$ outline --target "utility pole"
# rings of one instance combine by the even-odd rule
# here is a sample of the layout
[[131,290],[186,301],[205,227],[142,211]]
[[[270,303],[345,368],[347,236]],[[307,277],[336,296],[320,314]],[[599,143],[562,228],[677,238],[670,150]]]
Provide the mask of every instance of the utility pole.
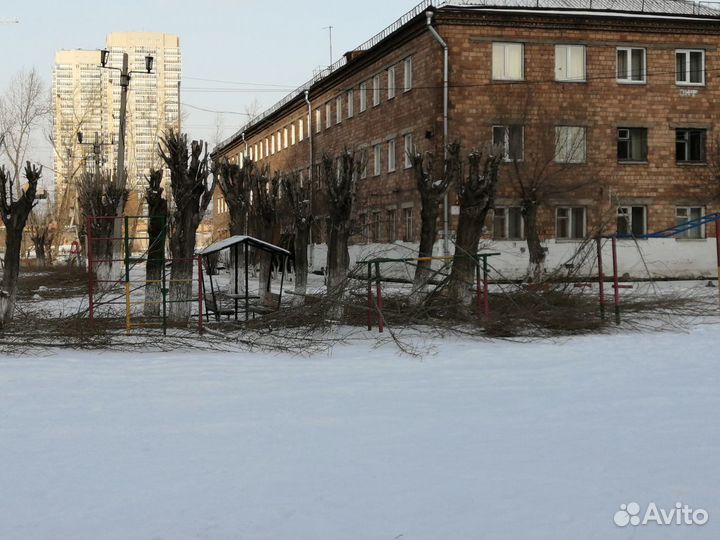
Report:
[[125,186],[125,143],[126,118],[127,96],[130,78],[129,74],[128,59],[128,53],[122,52],[122,64],[120,78],[120,83],[121,91],[120,95],[119,128],[118,153],[116,168],[116,186],[122,188]]

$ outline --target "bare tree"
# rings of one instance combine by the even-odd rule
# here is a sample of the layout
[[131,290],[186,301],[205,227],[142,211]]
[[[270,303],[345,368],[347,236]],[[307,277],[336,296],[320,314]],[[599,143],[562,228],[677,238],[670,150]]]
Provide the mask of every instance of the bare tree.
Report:
[[244,234],[247,227],[247,216],[249,205],[249,194],[257,175],[261,174],[261,170],[253,160],[246,159],[242,167],[224,160],[217,165],[216,170],[217,183],[229,210],[229,231],[231,236]]
[[340,291],[347,278],[349,263],[348,241],[351,233],[351,218],[356,190],[356,181],[364,165],[364,156],[345,149],[336,160],[328,155],[323,155],[321,163],[321,178],[327,189],[328,197],[329,226],[330,232],[329,236],[327,260],[327,286],[329,292]]
[[35,250],[36,258],[40,266],[45,267],[52,258],[52,248],[55,236],[57,233],[57,221],[56,212],[57,208],[53,201],[49,200],[45,206],[35,205],[28,219],[27,229]]
[[[93,259],[100,262],[88,268],[88,272],[94,272],[101,286],[109,286],[119,272],[113,270],[120,267],[118,260],[121,256],[115,256],[115,245],[122,245],[119,240],[114,241],[117,218],[116,212],[119,205],[123,205],[128,196],[128,189],[119,185],[110,174],[96,170],[94,173],[87,172],[82,175],[78,187],[78,203],[81,215],[79,227],[81,232],[81,237],[86,234],[92,239],[92,245],[86,246],[86,252],[92,251]],[[88,217],[90,222],[90,229],[87,229]]]
[[37,71],[34,67],[29,71],[20,71],[14,76],[6,90],[0,98],[0,134],[4,136],[4,144],[11,169],[11,176],[9,180],[14,186],[14,196],[19,196],[20,192],[19,179],[31,141],[34,131],[41,126],[50,111],[50,104],[46,88]]
[[0,330],[4,327],[7,321],[12,319],[17,293],[17,285],[20,267],[20,254],[24,229],[29,215],[34,205],[37,185],[42,173],[42,167],[35,167],[27,161],[25,171],[27,183],[21,190],[18,198],[11,203],[10,196],[12,186],[10,177],[11,173],[0,165],[0,208],[2,220],[6,230],[6,235],[2,289],[0,293]]
[[172,257],[170,297],[170,316],[176,320],[188,320],[191,312],[193,264],[197,228],[211,201],[216,179],[209,180],[208,156],[206,144],[201,141],[192,141],[189,152],[187,135],[170,130],[161,140],[159,148],[160,155],[170,171],[171,177],[170,183],[175,207],[172,212],[170,223],[170,248]]
[[433,152],[411,154],[410,159],[416,183],[421,199],[421,235],[418,255],[420,259],[417,264],[414,277],[413,293],[418,292],[425,286],[430,276],[431,261],[423,259],[433,256],[433,248],[437,236],[438,220],[440,204],[450,185],[456,183],[461,173],[460,144],[456,142],[448,145],[442,167],[438,167]]
[[[272,243],[278,216],[278,208],[280,181],[280,177],[276,174],[270,177],[268,167],[263,167],[258,174],[252,175],[252,212],[256,234],[259,238],[267,242]],[[258,281],[259,287],[259,294],[261,302],[267,302],[270,296],[270,277],[272,254],[262,252],[258,253],[259,271]]]
[[305,181],[299,171],[286,174],[283,178],[283,191],[286,195],[285,204],[291,216],[293,224],[294,260],[296,303],[302,304],[307,291],[308,261],[308,247],[310,240],[310,233],[313,220],[311,204],[311,185],[309,181]]
[[165,258],[165,249],[168,226],[168,204],[166,199],[163,195],[164,190],[162,186],[163,170],[152,170],[147,179],[148,184],[145,196],[148,207],[148,238],[149,244],[147,252],[145,300],[144,312],[146,316],[160,316],[163,291],[162,277]]
[[457,191],[460,206],[455,251],[449,282],[450,298],[459,303],[466,303],[471,299],[470,286],[474,281],[478,246],[488,212],[493,208],[498,176],[498,170],[502,155],[499,147],[487,145],[480,150],[472,151],[468,156],[468,165],[467,174],[458,182]]

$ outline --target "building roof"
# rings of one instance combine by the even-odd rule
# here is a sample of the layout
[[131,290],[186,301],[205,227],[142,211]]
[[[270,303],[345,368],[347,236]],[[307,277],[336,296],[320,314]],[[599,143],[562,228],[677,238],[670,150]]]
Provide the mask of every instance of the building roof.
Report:
[[214,149],[213,153],[220,151],[241,139],[243,134],[267,118],[280,110],[319,83],[345,66],[351,53],[367,51],[374,48],[393,34],[430,9],[459,9],[493,11],[508,11],[534,13],[577,15],[589,15],[640,18],[646,17],[704,21],[708,19],[720,19],[720,1],[664,0],[424,0],[393,23],[330,66],[319,71],[313,78],[301,85],[262,113],[251,119],[231,136],[223,141]]

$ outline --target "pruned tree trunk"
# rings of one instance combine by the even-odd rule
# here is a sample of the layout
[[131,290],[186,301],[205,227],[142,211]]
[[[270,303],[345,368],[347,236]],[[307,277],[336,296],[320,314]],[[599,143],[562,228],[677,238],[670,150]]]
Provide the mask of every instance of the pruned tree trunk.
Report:
[[472,297],[471,288],[475,280],[478,246],[488,212],[494,207],[494,198],[496,189],[499,163],[503,153],[494,146],[486,146],[481,152],[475,151],[468,156],[468,173],[457,188],[460,205],[455,251],[449,282],[449,295],[452,301],[467,305]]
[[[273,235],[277,218],[277,208],[279,196],[280,178],[276,175],[271,178],[269,174],[269,168],[265,167],[253,178],[253,211],[256,233],[259,238],[269,243],[273,243]],[[268,303],[271,296],[271,274],[272,254],[261,251],[256,251],[256,259],[259,268],[258,275],[258,295],[261,303]]]
[[215,181],[209,182],[208,156],[206,145],[201,141],[192,141],[189,153],[187,135],[170,130],[160,139],[159,154],[170,171],[171,177],[170,181],[175,207],[171,215],[170,240],[170,248],[172,257],[170,295],[170,318],[179,321],[187,321],[191,314],[193,298],[192,292],[196,231],[212,199]]
[[418,154],[411,155],[410,159],[417,186],[421,199],[421,225],[420,242],[418,255],[420,259],[417,263],[413,283],[411,297],[417,300],[421,299],[424,290],[432,275],[431,268],[433,261],[426,259],[433,256],[433,250],[437,234],[440,203],[451,184],[456,182],[460,175],[461,168],[460,157],[460,143],[452,143],[447,148],[442,171],[435,170],[433,154],[429,152],[424,155]]
[[37,168],[28,161],[25,169],[26,185],[21,191],[20,198],[10,203],[12,186],[8,171],[4,167],[0,167],[0,209],[2,213],[2,220],[6,230],[6,240],[2,288],[0,292],[0,329],[4,328],[5,324],[12,319],[17,295],[17,286],[20,268],[20,253],[24,229],[29,215],[33,207],[35,199],[37,184],[42,172],[42,167]]
[[311,187],[309,182],[304,182],[302,176],[298,173],[292,173],[283,177],[283,190],[285,194],[286,205],[291,216],[294,230],[293,241],[295,284],[294,289],[295,294],[294,299],[294,304],[303,304],[307,291],[308,263],[308,247],[310,240],[310,235],[313,219],[311,205]]
[[539,233],[538,214],[538,205],[535,201],[527,200],[522,202],[522,213],[524,221],[524,231],[528,248],[529,260],[527,275],[528,279],[535,283],[542,281],[545,270],[546,253],[542,245]]
[[162,280],[165,260],[165,247],[167,235],[168,206],[167,201],[163,196],[162,180],[163,170],[152,170],[148,179],[148,187],[146,193],[146,200],[148,207],[148,235],[149,243],[147,256],[145,298],[144,315],[149,316],[158,316],[162,314],[163,286]]
[[330,229],[327,260],[327,288],[329,294],[342,295],[346,284],[349,265],[348,241],[351,231],[350,221],[355,196],[356,180],[363,166],[364,156],[357,158],[354,153],[345,149],[336,163],[330,156],[324,155],[322,159],[322,169],[323,179],[328,191],[328,206],[330,221],[329,225]]

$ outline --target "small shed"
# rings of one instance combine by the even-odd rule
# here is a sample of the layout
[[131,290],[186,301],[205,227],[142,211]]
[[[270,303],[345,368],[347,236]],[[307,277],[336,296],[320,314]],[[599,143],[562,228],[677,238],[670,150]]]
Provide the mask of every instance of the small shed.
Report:
[[[252,313],[272,311],[280,308],[287,260],[291,255],[288,250],[256,238],[243,235],[237,235],[213,243],[200,251],[210,286],[208,291],[203,277],[203,285],[207,319],[212,313],[218,321],[224,316],[238,320],[240,309],[244,310],[246,321]],[[271,259],[267,276],[262,276],[256,296],[250,293],[249,272],[251,250],[269,255]],[[261,296],[270,297],[273,259],[281,270],[280,290],[277,299],[273,298],[273,305],[262,305],[258,302]],[[212,263],[211,258],[225,252],[230,265],[229,282],[224,284],[213,270],[218,266]],[[266,295],[259,294],[264,286]]]

